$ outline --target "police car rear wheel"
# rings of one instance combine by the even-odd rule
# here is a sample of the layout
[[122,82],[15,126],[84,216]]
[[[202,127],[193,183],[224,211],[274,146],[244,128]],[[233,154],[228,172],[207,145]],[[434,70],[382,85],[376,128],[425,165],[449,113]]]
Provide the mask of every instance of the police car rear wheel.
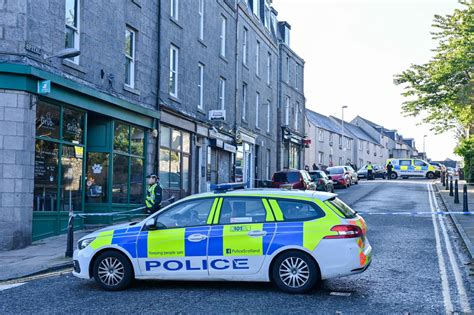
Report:
[[129,286],[132,280],[132,268],[127,258],[123,254],[112,251],[108,251],[103,253],[96,259],[93,267],[94,277],[97,283],[103,288],[107,290],[114,291],[122,290]]
[[296,251],[288,251],[277,257],[273,266],[272,274],[274,283],[282,290],[289,293],[305,293],[309,291],[314,287],[318,280],[317,266],[313,259],[304,253]]
[[431,172],[428,172],[426,176],[428,179],[434,179],[435,178],[435,174]]
[[391,173],[390,178],[393,179],[397,179],[398,175],[395,173]]

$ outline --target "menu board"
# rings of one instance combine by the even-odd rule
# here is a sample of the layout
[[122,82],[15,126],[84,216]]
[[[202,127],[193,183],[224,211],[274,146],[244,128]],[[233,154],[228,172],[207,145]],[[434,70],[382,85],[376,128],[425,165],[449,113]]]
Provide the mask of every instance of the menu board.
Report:
[[53,184],[57,184],[58,154],[58,144],[49,141],[37,140],[36,144],[35,153],[35,164],[34,173],[35,183],[38,184],[40,183],[44,185]]

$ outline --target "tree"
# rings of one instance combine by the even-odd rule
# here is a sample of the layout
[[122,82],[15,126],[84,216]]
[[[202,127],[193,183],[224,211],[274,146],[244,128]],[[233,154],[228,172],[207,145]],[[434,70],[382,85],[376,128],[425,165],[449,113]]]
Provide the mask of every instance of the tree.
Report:
[[422,65],[413,65],[407,70],[395,77],[395,85],[405,84],[403,95],[409,99],[403,105],[402,109],[407,115],[416,116],[426,114],[423,122],[432,124],[435,132],[440,133],[452,129],[456,130],[459,138],[463,138],[470,134],[474,134],[474,21],[474,1],[461,0],[462,9],[456,9],[453,14],[444,16],[435,15],[433,26],[435,30],[432,34],[434,39],[439,40],[439,46],[434,50],[435,54],[432,60]]

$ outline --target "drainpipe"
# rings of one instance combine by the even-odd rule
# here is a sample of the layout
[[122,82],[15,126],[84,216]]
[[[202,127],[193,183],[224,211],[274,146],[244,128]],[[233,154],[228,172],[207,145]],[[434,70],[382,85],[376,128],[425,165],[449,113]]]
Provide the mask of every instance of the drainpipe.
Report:
[[[158,19],[157,23],[158,27],[157,52],[157,90],[156,109],[159,113],[160,109],[160,87],[161,79],[160,81],[161,73],[161,30],[162,26],[161,21],[162,21],[161,16],[161,0],[158,0],[158,6],[157,17]],[[159,171],[158,167],[159,163],[159,146],[161,134],[160,133],[160,121],[157,119],[155,123],[156,128],[158,132],[158,135],[156,139],[156,159],[154,167],[155,172],[157,175]]]
[[[238,111],[237,113],[238,105],[238,98],[240,90],[239,88],[240,84],[239,68],[239,64],[238,60],[239,52],[239,10],[240,1],[238,1],[236,8],[236,31],[235,29],[236,35],[235,60],[235,91],[234,114],[234,126],[235,134],[234,136],[236,145],[237,145],[238,125],[237,121],[238,117]],[[236,171],[235,164],[236,154],[235,153],[232,180],[235,183],[235,169]]]

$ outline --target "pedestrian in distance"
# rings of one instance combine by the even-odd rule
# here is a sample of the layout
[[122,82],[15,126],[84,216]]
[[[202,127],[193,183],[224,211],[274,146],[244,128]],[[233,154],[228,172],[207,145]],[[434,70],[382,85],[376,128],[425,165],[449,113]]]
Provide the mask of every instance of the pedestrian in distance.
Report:
[[145,203],[146,209],[146,214],[152,214],[156,212],[161,208],[162,196],[163,189],[159,182],[159,177],[155,174],[151,174],[146,177],[148,186],[147,187]]
[[392,166],[391,161],[389,161],[386,167],[387,169],[387,176],[390,181],[391,178],[392,171],[393,169],[393,164]]
[[370,161],[367,166],[367,180],[373,180],[373,167]]

